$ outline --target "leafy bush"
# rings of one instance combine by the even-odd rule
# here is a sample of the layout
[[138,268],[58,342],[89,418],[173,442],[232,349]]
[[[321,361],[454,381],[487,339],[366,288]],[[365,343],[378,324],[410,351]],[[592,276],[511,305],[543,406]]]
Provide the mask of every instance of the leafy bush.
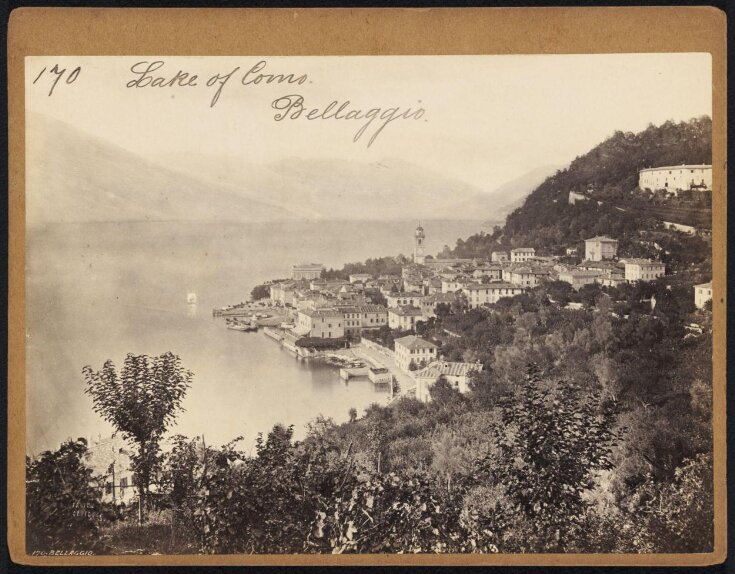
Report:
[[44,451],[36,460],[26,459],[26,472],[27,551],[69,550],[78,549],[82,550],[98,549],[97,536],[99,529],[98,525],[103,513],[100,490],[95,486],[91,469],[84,464],[84,457],[87,451],[87,441],[81,438],[74,441],[65,441],[57,451]]

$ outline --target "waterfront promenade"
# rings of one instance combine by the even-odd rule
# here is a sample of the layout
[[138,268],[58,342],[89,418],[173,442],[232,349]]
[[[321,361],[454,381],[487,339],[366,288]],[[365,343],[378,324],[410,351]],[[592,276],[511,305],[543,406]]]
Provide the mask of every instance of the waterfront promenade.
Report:
[[395,378],[399,385],[399,392],[394,395],[393,399],[405,396],[413,396],[413,391],[416,385],[415,381],[406,373],[399,368],[388,355],[366,346],[362,344],[352,345],[351,350],[355,356],[370,363],[387,368]]
[[[322,358],[328,355],[340,357],[347,360],[361,360],[369,365],[386,368],[399,384],[399,391],[390,395],[387,401],[391,402],[403,396],[414,396],[414,390],[416,386],[415,380],[399,368],[395,363],[391,352],[387,350],[383,351],[363,343],[357,343],[348,348],[331,350],[322,354]],[[286,343],[283,334],[283,330],[275,328],[265,328],[262,333],[295,352],[296,348],[292,343]]]

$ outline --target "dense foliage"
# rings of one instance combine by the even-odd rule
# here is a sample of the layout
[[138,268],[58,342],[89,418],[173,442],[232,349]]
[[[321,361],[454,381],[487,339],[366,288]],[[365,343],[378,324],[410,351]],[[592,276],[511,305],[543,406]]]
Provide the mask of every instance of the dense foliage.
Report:
[[370,274],[373,278],[377,278],[382,275],[390,275],[401,276],[402,270],[402,266],[409,262],[404,256],[400,255],[396,257],[390,257],[370,258],[362,263],[348,263],[344,265],[342,269],[329,269],[322,272],[322,278],[329,279],[342,279],[347,280],[351,274]]
[[[175,537],[180,551],[213,553],[392,552],[612,552],[706,551],[712,544],[712,457],[701,453],[679,461],[666,477],[656,477],[649,465],[635,481],[629,475],[615,494],[611,489],[627,448],[637,448],[640,435],[626,448],[631,431],[620,424],[618,405],[604,399],[600,390],[591,392],[562,379],[550,377],[531,364],[518,387],[507,390],[491,405],[479,397],[460,395],[447,384],[434,385],[431,404],[403,398],[393,407],[370,406],[363,417],[341,425],[317,417],[303,442],[292,441],[292,429],[278,425],[265,437],[259,437],[253,454],[237,449],[238,439],[220,448],[207,447],[203,440],[174,436],[156,478],[170,516],[170,528],[159,544],[165,548]],[[89,486],[90,474],[77,459],[73,476],[92,501],[99,497]],[[78,526],[81,547],[92,547],[98,526],[89,520]],[[38,489],[29,489],[29,507],[38,508]],[[64,457],[63,447],[54,457]]]
[[261,299],[270,298],[270,284],[262,284],[260,285],[256,285],[251,291],[251,300],[256,301]]
[[33,460],[27,459],[26,467],[27,552],[40,551],[85,549],[96,548],[100,521],[108,516],[101,502],[100,491],[95,487],[91,471],[84,463],[84,456],[87,451],[87,441],[81,438],[75,441],[67,441],[56,451],[46,451]]

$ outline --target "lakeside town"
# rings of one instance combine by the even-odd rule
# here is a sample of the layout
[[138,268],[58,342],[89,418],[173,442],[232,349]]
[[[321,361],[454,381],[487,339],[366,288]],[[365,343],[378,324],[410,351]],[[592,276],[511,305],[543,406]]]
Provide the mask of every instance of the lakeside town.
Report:
[[[668,121],[636,133],[619,131],[531,186],[500,216],[489,198],[471,230],[464,220],[439,239],[435,221],[408,208],[380,248],[366,240],[352,262],[328,248],[349,227],[375,224],[370,220],[352,222],[330,237],[290,235],[291,243],[277,244],[264,267],[253,258],[259,243],[238,243],[232,234],[259,236],[248,221],[221,231],[215,224],[197,228],[191,243],[216,273],[173,251],[182,235],[163,233],[124,249],[116,242],[100,258],[117,253],[123,265],[106,279],[135,285],[137,306],[110,300],[109,314],[129,326],[73,363],[77,379],[69,396],[114,434],[89,438],[93,424],[69,416],[63,429],[85,435],[26,458],[27,549],[35,553],[69,549],[101,554],[498,553],[702,553],[713,549],[713,310],[723,309],[719,296],[713,299],[712,222],[713,186],[710,118],[705,115],[678,123]],[[154,250],[192,269],[182,277],[207,276],[208,281],[181,280],[131,267],[148,258],[140,245],[158,242]],[[81,241],[84,267],[94,279],[102,269]],[[257,282],[246,302],[220,306]],[[216,434],[212,416],[227,422],[226,433]],[[211,257],[214,234],[226,256]],[[391,254],[356,262],[373,250]],[[156,310],[154,302],[166,297],[172,305]],[[341,269],[319,263],[343,259]]]
[[[340,378],[366,377],[375,384],[391,384],[390,402],[405,395],[424,401],[430,400],[430,389],[441,377],[461,393],[468,393],[471,374],[482,370],[483,364],[451,361],[441,355],[438,344],[416,335],[421,326],[458,306],[471,309],[492,305],[504,298],[512,298],[549,282],[564,282],[577,292],[588,285],[615,287],[625,284],[650,283],[668,275],[665,263],[657,259],[634,257],[619,251],[618,239],[606,236],[595,236],[566,247],[563,255],[548,254],[531,247],[518,247],[505,251],[492,251],[487,258],[440,258],[425,253],[426,232],[419,223],[413,234],[413,252],[410,261],[396,261],[401,274],[350,273],[345,279],[326,279],[326,266],[316,263],[293,264],[290,279],[270,281],[254,290],[255,301],[214,310],[214,316],[225,316],[230,329],[249,331],[263,325],[263,332],[302,359],[324,359],[340,368]],[[684,193],[706,194],[711,191],[711,165],[681,165],[644,169],[639,172],[639,189],[675,197]],[[691,297],[697,309],[702,309],[712,297],[712,284],[708,282],[694,285]],[[709,237],[710,230],[662,220],[662,228],[685,234]],[[568,205],[591,200],[587,194],[569,191]],[[582,303],[566,302],[567,309],[582,309]],[[657,243],[642,239],[656,250],[663,250]],[[385,330],[395,333],[386,346]],[[690,330],[701,333],[701,326],[691,323]],[[655,297],[650,300],[651,307],[656,304]]]

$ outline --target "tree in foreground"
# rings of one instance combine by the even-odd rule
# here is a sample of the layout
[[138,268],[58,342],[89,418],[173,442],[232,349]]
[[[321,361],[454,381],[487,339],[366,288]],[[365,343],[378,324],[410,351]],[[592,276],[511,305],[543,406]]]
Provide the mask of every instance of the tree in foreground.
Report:
[[84,439],[64,442],[57,451],[46,451],[34,460],[26,459],[26,495],[27,549],[30,553],[35,550],[47,551],[54,549],[91,549],[94,545],[98,527],[95,521],[101,510],[100,493],[93,483],[92,470],[82,462],[88,446]]
[[582,539],[584,532],[584,522],[588,505],[584,494],[594,489],[596,473],[613,468],[610,457],[618,435],[614,429],[615,411],[608,408],[601,408],[599,398],[591,396],[584,397],[580,391],[564,381],[555,386],[542,380],[537,368],[533,365],[528,368],[525,383],[520,390],[519,398],[511,399],[501,406],[502,423],[499,427],[498,450],[481,461],[478,468],[489,478],[485,486],[495,493],[485,493],[500,504],[493,504],[489,513],[480,512],[476,518],[482,531],[483,513],[490,531],[498,536],[495,543],[502,548],[509,538],[502,535],[505,530],[524,551],[568,551],[569,541]]
[[139,523],[144,521],[145,505],[153,473],[160,458],[160,440],[181,409],[181,404],[191,383],[192,373],[182,367],[179,357],[169,352],[156,357],[128,354],[119,374],[111,360],[105,361],[102,371],[93,371],[90,366],[85,366],[83,372],[86,382],[86,393],[92,397],[94,410],[115,428],[127,440],[136,443],[137,451],[132,458],[132,468],[138,488],[139,500]]

